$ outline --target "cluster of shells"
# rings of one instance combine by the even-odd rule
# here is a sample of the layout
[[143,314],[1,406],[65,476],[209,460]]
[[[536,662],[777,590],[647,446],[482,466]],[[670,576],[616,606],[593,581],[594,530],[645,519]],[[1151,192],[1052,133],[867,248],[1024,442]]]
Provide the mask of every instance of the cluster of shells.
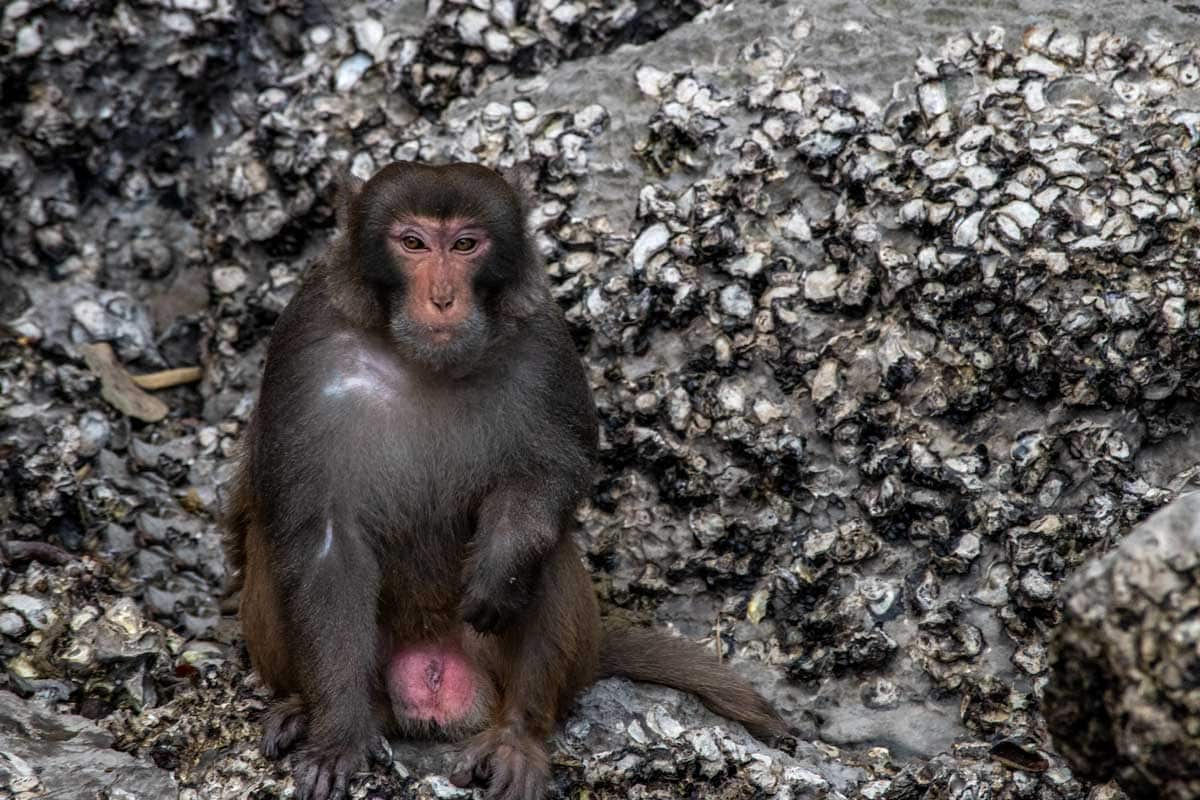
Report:
[[695,16],[698,12],[716,4],[716,0],[672,0],[649,2],[642,0],[541,0],[535,3],[512,0],[438,0],[430,4],[425,16],[429,21],[403,71],[402,83],[416,107],[439,111],[459,97],[468,97],[508,76],[527,77],[542,73],[559,63],[607,51],[619,45],[649,41]]
[[[1116,36],[1076,37],[1033,28],[1019,53],[1004,49],[1002,32],[950,41],[939,58],[919,61],[912,101],[883,109],[846,94],[805,68],[773,70],[739,93],[692,74],[638,73],[639,86],[661,101],[637,150],[655,173],[698,167],[706,174],[686,188],[650,181],[640,190],[640,230],[616,257],[625,268],[587,288],[576,311],[627,373],[598,386],[611,445],[643,467],[617,476],[629,490],[593,544],[603,547],[641,519],[687,515],[688,524],[663,551],[615,545],[620,555],[652,562],[626,589],[653,595],[699,572],[706,589],[730,588],[725,613],[778,622],[770,657],[797,679],[816,679],[841,669],[880,669],[903,650],[943,689],[959,690],[983,677],[979,656],[989,643],[970,616],[991,608],[1014,648],[1012,686],[1035,705],[1037,680],[1046,667],[1041,632],[1056,620],[1056,589],[1069,570],[1168,498],[1193,476],[1167,474],[1154,486],[1137,467],[1138,452],[1187,429],[1177,403],[1192,396],[1183,376],[1196,374],[1197,292],[1186,274],[1191,257],[1194,118],[1169,103],[1194,82],[1189,50],[1177,46],[1137,47]],[[1031,721],[1026,713],[974,715],[968,703],[963,720],[982,734]],[[889,621],[903,611],[918,630],[904,642]],[[779,55],[763,47],[746,57],[768,61]],[[668,343],[674,330],[692,347]]]
[[[265,702],[218,607],[223,574],[215,523],[222,481],[252,401],[268,330],[333,225],[328,193],[340,164],[363,176],[393,159],[471,159],[501,167],[526,163],[538,237],[559,300],[588,362],[602,422],[603,461],[595,491],[580,513],[582,539],[605,602],[627,616],[663,620],[747,663],[762,661],[794,688],[767,687],[793,719],[818,706],[872,718],[937,706],[968,742],[935,758],[908,763],[880,748],[855,757],[863,798],[939,797],[966,786],[1034,799],[1087,795],[1046,742],[1040,707],[1059,589],[1069,573],[1195,479],[1191,461],[1180,456],[1200,362],[1194,225],[1199,56],[1188,47],[1032,28],[1017,45],[998,31],[956,38],[918,62],[909,87],[889,102],[849,94],[795,57],[805,23],[738,52],[736,78],[698,68],[630,70],[628,108],[581,93],[576,102],[545,102],[536,80],[558,63],[649,39],[690,19],[710,2],[442,2],[402,25],[374,7],[313,19],[302,2],[187,0],[117,4],[17,0],[0,11],[0,69],[23,93],[0,110],[0,262],[0,345],[0,526],[11,540],[49,542],[72,556],[66,565],[14,559],[0,568],[0,686],[26,699],[99,720],[127,748],[174,772],[187,792],[279,790],[285,778],[254,754],[253,714]],[[845,784],[784,757],[757,752],[715,723],[687,726],[657,712],[624,731],[621,750],[587,750],[588,730],[568,727],[556,758],[566,786],[616,797],[634,775],[650,794],[703,786],[708,796],[850,796]],[[132,372],[199,363],[204,382],[165,393],[173,414],[154,426],[130,421],[102,403],[76,346],[106,340]],[[614,159],[625,168],[625,216],[596,209],[593,186]],[[397,773],[377,786],[451,796],[447,784]],[[1000,739],[1041,766],[1014,772],[990,749]],[[121,54],[129,42],[146,43],[136,64]]]

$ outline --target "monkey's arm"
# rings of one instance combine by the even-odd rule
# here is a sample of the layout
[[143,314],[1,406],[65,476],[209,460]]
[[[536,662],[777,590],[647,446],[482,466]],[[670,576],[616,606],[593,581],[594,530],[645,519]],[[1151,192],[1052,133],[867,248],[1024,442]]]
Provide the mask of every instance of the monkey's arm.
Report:
[[558,542],[565,526],[566,518],[577,497],[568,482],[542,477],[511,480],[495,488],[482,502],[470,555],[464,569],[465,583],[462,610],[464,620],[481,632],[494,632],[507,627],[531,600],[542,563]]
[[531,441],[527,460],[490,490],[480,506],[471,552],[464,569],[465,593],[462,608],[464,619],[478,630],[488,632],[504,629],[529,604],[535,592],[542,566],[569,526],[573,511],[590,486],[597,439],[594,405],[583,369],[560,318],[540,321],[548,327],[542,347],[552,358],[542,374],[548,378],[531,398],[532,414],[544,424],[537,437]]

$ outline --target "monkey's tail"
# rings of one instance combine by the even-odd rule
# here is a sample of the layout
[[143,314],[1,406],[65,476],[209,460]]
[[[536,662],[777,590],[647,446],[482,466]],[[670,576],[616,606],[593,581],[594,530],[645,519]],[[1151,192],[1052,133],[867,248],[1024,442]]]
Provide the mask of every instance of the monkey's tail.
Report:
[[743,678],[706,648],[662,630],[618,624],[605,626],[600,653],[600,677],[616,676],[658,684],[694,694],[713,712],[742,724],[756,738],[769,743],[783,736],[796,734],[796,730],[780,717],[768,701]]

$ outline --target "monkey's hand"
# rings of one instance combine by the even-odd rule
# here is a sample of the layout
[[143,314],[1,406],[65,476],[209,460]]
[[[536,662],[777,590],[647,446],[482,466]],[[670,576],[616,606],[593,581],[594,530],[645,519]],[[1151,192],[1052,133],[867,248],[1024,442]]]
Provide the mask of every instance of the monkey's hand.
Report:
[[510,626],[530,604],[542,576],[542,565],[553,552],[560,538],[560,519],[563,515],[561,497],[554,491],[555,483],[548,480],[540,484],[530,480],[498,488],[485,497],[480,507],[474,540],[463,569],[464,587],[460,611],[464,620],[481,633],[496,633]]
[[473,569],[469,574],[460,609],[463,620],[482,633],[496,633],[508,628],[528,605],[531,599],[530,585],[532,581],[527,577],[510,576]]
[[294,772],[297,800],[345,800],[348,796],[348,788],[351,777],[363,767],[368,759],[375,764],[391,763],[390,748],[381,736],[368,737],[367,742],[334,748],[305,747],[297,756]]

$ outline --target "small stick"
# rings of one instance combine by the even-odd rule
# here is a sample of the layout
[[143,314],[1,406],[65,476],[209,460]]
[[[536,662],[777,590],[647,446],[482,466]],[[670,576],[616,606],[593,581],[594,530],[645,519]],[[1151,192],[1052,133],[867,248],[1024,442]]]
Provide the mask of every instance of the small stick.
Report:
[[155,390],[168,388],[197,381],[203,377],[203,369],[199,367],[183,367],[146,374],[131,376],[134,383],[142,389]]
[[63,565],[71,562],[74,558],[69,552],[49,543],[23,540],[16,540],[0,543],[0,551],[9,562],[20,562],[32,560],[51,565]]

